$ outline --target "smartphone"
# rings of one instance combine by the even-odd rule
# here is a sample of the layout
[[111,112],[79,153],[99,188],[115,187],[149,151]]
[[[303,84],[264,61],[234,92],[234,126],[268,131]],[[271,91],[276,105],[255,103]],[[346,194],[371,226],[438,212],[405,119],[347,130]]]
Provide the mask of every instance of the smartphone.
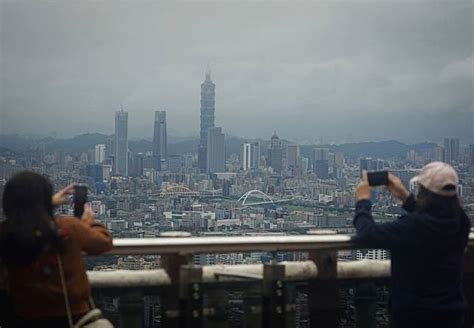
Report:
[[74,203],[74,217],[81,218],[83,214],[84,210],[84,206],[87,201],[87,186],[79,185],[78,185],[74,187],[73,201]]
[[377,171],[373,172],[368,172],[367,174],[369,186],[373,186],[388,185],[389,183],[388,175],[388,171]]

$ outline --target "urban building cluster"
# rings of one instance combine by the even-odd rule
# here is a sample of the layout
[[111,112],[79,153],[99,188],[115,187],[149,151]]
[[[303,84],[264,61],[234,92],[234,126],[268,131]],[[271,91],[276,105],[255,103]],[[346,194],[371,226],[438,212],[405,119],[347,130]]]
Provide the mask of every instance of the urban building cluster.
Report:
[[[128,126],[129,113],[122,108],[115,113],[115,134],[101,143],[91,145],[87,151],[75,152],[65,149],[52,149],[40,144],[21,152],[1,148],[0,158],[0,189],[14,172],[25,169],[33,170],[49,176],[57,189],[73,182],[86,184],[89,188],[90,205],[98,218],[111,230],[115,238],[143,238],[158,237],[166,231],[187,231],[195,235],[301,234],[313,229],[331,229],[337,232],[352,232],[352,220],[355,186],[359,183],[362,170],[388,170],[398,176],[411,191],[416,188],[408,182],[427,162],[444,161],[453,165],[460,174],[459,194],[470,216],[474,218],[474,144],[464,145],[457,138],[445,138],[443,144],[426,144],[401,156],[389,154],[369,157],[363,153],[342,150],[332,145],[307,146],[295,144],[280,138],[276,132],[267,140],[242,140],[239,150],[231,152],[226,148],[226,140],[223,128],[215,126],[215,85],[208,71],[201,86],[200,131],[199,141],[193,151],[183,153],[169,152],[166,111],[154,111],[152,148],[147,151],[134,153],[129,147]],[[266,262],[271,259],[270,254],[258,252],[228,254],[202,254],[194,257],[196,264],[233,264]],[[391,220],[402,212],[396,202],[382,187],[373,190],[374,215],[377,221]],[[158,256],[117,257],[112,263],[96,263],[96,269],[110,268],[129,269],[150,269],[160,266]],[[390,256],[386,250],[340,251],[340,259],[385,259]],[[297,260],[305,258],[305,253],[278,253],[280,260]],[[62,214],[72,214],[72,208],[66,205],[57,210]]]

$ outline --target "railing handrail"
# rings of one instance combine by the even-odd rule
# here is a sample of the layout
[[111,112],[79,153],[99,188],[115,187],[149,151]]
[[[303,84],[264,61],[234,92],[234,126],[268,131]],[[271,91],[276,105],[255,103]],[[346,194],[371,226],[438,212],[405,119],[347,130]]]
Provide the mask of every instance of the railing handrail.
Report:
[[[89,271],[87,272],[89,280],[94,288],[111,288],[124,287],[129,288],[167,286],[173,284],[166,270],[162,269],[156,269],[154,270],[121,270]],[[365,279],[388,278],[390,275],[390,261],[386,260],[361,260],[357,261],[338,262],[337,267],[337,279]],[[231,278],[243,280],[244,279],[259,280],[263,280],[263,264],[252,264],[224,265],[210,265],[202,266],[202,282],[209,283],[221,281],[221,278],[227,279]],[[313,261],[283,261],[278,264],[285,266],[285,280],[290,281],[294,281],[312,279],[318,278],[318,271],[317,267]]]
[[[207,237],[162,238],[146,238],[140,239],[136,238],[114,239],[114,248],[107,254],[116,255],[135,255],[182,254],[221,253],[258,251],[265,252],[290,251],[327,250],[352,249],[364,248],[363,246],[353,241],[353,235],[343,234],[337,234],[333,235],[296,235],[274,236],[229,236]],[[474,232],[470,232],[468,246],[474,247]]]

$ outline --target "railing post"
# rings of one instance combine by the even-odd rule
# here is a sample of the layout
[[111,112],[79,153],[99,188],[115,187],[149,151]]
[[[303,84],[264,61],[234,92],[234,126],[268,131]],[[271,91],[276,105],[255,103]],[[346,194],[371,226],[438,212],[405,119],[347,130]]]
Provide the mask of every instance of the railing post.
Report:
[[[167,273],[171,281],[171,286],[164,291],[162,295],[160,295],[162,308],[162,318],[164,327],[180,327],[180,322],[179,318],[181,314],[179,310],[179,300],[180,270],[181,266],[188,264],[191,259],[191,255],[177,254],[165,254],[161,255],[161,266]],[[160,238],[175,238],[179,237],[184,238],[189,237],[192,235],[186,232],[173,231],[169,232],[160,233]]]
[[[310,251],[308,255],[309,259],[315,262],[318,272],[317,279],[313,279],[309,281],[309,301],[310,323],[311,327],[326,328],[339,328],[340,314],[339,286],[337,278],[337,250],[319,250],[317,251]],[[307,234],[335,234],[335,231],[325,230],[310,230]]]
[[203,304],[202,275],[202,268],[191,264],[182,266],[180,272],[180,284],[179,288],[180,304],[180,327],[187,327],[194,328],[203,326]]
[[286,297],[284,282],[285,274],[285,266],[276,263],[273,261],[269,264],[264,264],[263,283],[262,312],[262,327],[273,327],[271,328],[285,327]]
[[376,320],[377,292],[376,286],[372,283],[368,282],[368,283],[359,283],[354,289],[355,293],[354,301],[356,310],[356,327],[372,328],[376,328]]
[[[285,299],[286,297],[285,313],[286,327],[294,327],[296,323],[297,318],[296,317],[296,304],[294,303],[296,298],[296,290],[295,283],[286,281],[285,284]],[[291,299],[291,304],[290,302]]]
[[118,305],[119,317],[119,325],[121,328],[136,327],[143,327],[144,323],[143,321],[144,313],[144,303],[142,290],[138,288],[134,289],[128,290],[119,297]]

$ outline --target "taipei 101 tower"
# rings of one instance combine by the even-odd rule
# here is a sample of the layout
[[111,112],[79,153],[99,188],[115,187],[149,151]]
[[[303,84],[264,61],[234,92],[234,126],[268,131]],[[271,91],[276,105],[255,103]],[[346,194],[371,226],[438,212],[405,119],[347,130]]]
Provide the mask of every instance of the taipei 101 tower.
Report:
[[200,140],[198,152],[198,165],[201,172],[206,172],[207,160],[207,149],[208,129],[215,126],[215,85],[211,79],[211,73],[209,69],[206,73],[205,81],[201,85],[201,98],[200,121]]

